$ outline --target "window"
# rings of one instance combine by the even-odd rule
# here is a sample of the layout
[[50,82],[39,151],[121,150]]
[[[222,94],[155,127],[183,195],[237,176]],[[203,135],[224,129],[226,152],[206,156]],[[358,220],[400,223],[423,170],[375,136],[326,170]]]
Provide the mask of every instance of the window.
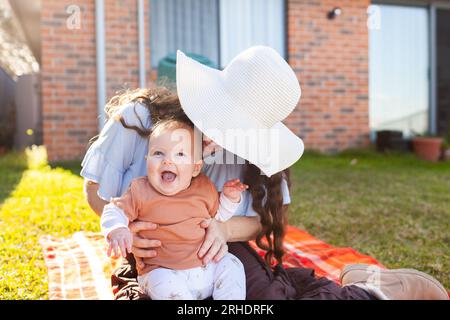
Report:
[[267,45],[278,51],[281,55],[285,56],[284,0],[150,0],[150,11],[151,63],[152,67],[156,67],[159,60],[168,54],[174,52],[179,49],[185,52],[200,54],[206,57],[222,68],[226,66],[235,55],[253,45]]
[[219,58],[218,53],[219,46],[218,41],[218,2],[215,0],[151,0],[150,7],[150,27],[151,63],[152,67],[156,67],[159,60],[168,54],[174,52],[179,49],[185,52],[202,54],[212,61],[217,63]]
[[265,45],[271,47],[276,50],[283,56],[285,56],[284,6],[283,1],[277,0],[220,0],[220,63],[222,67],[226,66],[238,53],[254,45]]
[[379,5],[380,28],[370,29],[370,38],[369,49],[370,59],[369,100],[370,126],[372,130],[390,129],[403,131],[406,136],[415,132],[422,133],[428,129],[430,90],[429,72],[430,68],[429,55],[429,17],[427,8],[386,5]]

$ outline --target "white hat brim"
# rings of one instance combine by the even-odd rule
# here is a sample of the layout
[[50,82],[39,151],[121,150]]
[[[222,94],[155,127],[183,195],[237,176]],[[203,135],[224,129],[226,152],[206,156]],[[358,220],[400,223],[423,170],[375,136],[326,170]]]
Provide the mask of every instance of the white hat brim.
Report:
[[227,92],[227,78],[226,69],[222,71],[210,68],[187,57],[182,52],[178,50],[176,73],[177,91],[183,110],[196,127],[224,149],[246,160],[260,168],[263,173],[269,177],[293,165],[302,155],[304,151],[304,142],[281,122],[276,123],[272,128],[266,128],[245,111],[240,104],[232,95]]

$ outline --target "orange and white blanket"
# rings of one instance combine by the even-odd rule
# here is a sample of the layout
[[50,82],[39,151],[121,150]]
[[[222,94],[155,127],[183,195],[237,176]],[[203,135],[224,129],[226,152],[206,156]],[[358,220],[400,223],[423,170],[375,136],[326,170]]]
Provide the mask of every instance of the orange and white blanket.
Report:
[[[98,233],[77,232],[70,238],[56,238],[49,236],[41,237],[40,242],[44,251],[45,262],[48,269],[48,276],[49,298],[57,300],[68,299],[113,299],[110,278],[111,273],[121,262],[121,258],[108,258],[106,254],[106,243],[102,235]],[[336,248],[312,236],[306,232],[289,225],[284,243],[286,251],[283,261],[285,267],[304,267],[314,269],[318,278],[323,276],[339,283],[339,274],[346,264],[364,263],[382,266],[376,259],[358,252],[351,248]],[[265,254],[252,241],[251,244],[261,256]]]

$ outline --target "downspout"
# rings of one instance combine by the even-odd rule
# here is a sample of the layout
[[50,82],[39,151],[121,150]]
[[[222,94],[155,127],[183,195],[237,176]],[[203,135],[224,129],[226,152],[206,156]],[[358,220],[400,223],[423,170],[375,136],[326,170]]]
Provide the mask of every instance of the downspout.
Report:
[[430,28],[429,52],[430,56],[429,60],[430,62],[430,70],[429,74],[430,80],[430,97],[429,130],[431,134],[437,134],[437,93],[438,95],[437,86],[437,54],[436,50],[437,42],[437,33],[436,26],[437,20],[436,5],[431,5],[429,18]]
[[103,128],[106,118],[104,111],[104,107],[106,103],[106,70],[105,47],[105,29],[104,0],[96,0],[95,3],[96,37],[96,62],[97,84],[97,103],[98,123],[98,127],[99,131]]
[[140,88],[145,88],[146,84],[145,73],[146,69],[145,62],[145,31],[144,8],[144,0],[137,0],[138,16],[138,33],[139,55],[139,84]]

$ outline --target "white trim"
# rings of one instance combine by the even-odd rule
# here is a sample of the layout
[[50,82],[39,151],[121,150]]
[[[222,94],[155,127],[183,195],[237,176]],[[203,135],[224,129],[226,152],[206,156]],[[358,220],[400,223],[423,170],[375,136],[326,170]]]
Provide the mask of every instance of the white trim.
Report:
[[145,72],[146,65],[145,64],[145,31],[144,8],[144,0],[137,0],[138,16],[138,30],[139,52],[139,86],[144,89],[146,85]]
[[104,0],[95,0],[96,38],[96,60],[97,82],[97,101],[98,123],[98,128],[100,132],[106,120],[106,116],[104,112],[104,107],[106,103],[106,69],[105,46],[105,31]]
[[436,122],[437,100],[437,70],[436,41],[436,8],[433,4],[430,8],[429,18],[430,28],[430,99],[429,122],[429,129],[430,133],[435,134],[436,132]]

